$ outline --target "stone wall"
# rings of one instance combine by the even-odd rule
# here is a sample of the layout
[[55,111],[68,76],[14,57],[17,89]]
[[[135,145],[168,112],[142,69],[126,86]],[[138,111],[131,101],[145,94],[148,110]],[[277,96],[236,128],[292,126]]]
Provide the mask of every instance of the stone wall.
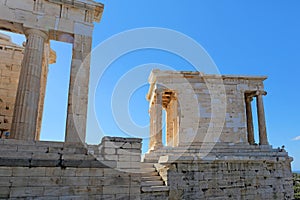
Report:
[[92,154],[96,156],[97,160],[106,162],[111,160],[117,164],[114,166],[109,166],[110,173],[106,175],[105,187],[102,193],[108,195],[109,199],[139,199],[141,191],[140,192],[141,182],[141,176],[140,172],[142,140],[133,138],[107,137],[103,137],[100,145],[94,146],[89,146],[89,150]]
[[[0,198],[10,199],[25,198],[30,199],[34,198],[41,199],[138,199],[140,195],[140,177],[139,173],[130,173],[130,171],[139,172],[139,167],[140,160],[136,159],[141,156],[140,152],[141,140],[137,139],[104,138],[101,145],[85,147],[81,145],[73,146],[65,143],[51,142],[28,142],[13,140],[0,140],[0,152],[1,156],[0,163]],[[105,157],[102,152],[114,151],[115,157]],[[126,162],[123,162],[122,157],[127,158],[131,157],[137,161]],[[128,152],[135,152],[134,156]]]
[[24,48],[12,43],[10,37],[5,35],[0,34],[0,57],[1,61],[0,66],[0,129],[2,132],[9,131],[11,127],[12,120],[16,95],[18,84],[18,80],[22,61],[23,57],[23,52]]
[[288,154],[280,150],[270,149],[262,149],[258,152],[252,149],[252,152],[247,153],[246,149],[241,150],[227,149],[228,154],[221,153],[216,155],[217,159],[211,155],[203,158],[198,158],[196,153],[192,155],[185,154],[178,158],[174,159],[170,156],[161,157],[160,164],[156,164],[156,168],[167,183],[170,188],[169,195],[169,199],[209,199],[213,200],[218,199],[261,199],[272,200],[293,199],[292,176],[290,163],[292,159],[286,155]]

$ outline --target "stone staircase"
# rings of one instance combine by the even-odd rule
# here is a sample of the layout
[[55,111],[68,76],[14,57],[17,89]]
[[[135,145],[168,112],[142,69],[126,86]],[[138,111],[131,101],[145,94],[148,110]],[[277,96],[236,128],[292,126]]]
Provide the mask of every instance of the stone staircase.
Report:
[[165,185],[165,184],[161,177],[154,167],[154,163],[150,162],[142,162],[141,165],[141,199],[145,200],[150,199],[167,199],[169,191],[169,187]]
[[143,158],[144,162],[153,163],[157,163],[161,157],[166,155],[176,157],[182,157],[188,159],[192,159],[198,157],[201,159],[211,159],[213,160],[217,158],[227,158],[225,159],[243,157],[251,158],[254,152],[256,157],[263,159],[271,157],[286,156],[287,152],[283,149],[279,148],[278,149],[274,149],[269,145],[258,146],[260,145],[232,144],[228,144],[224,143],[225,144],[217,144],[211,147],[210,144],[204,144],[203,146],[199,145],[197,146],[181,147],[183,146],[177,147],[164,147],[160,149],[145,154]]

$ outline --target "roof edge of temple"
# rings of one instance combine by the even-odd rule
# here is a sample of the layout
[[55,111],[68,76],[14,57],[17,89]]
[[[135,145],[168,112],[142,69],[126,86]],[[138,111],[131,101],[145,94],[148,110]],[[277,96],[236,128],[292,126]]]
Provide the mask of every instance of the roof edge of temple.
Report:
[[64,4],[68,4],[74,7],[87,9],[92,10],[94,10],[94,22],[100,22],[100,20],[101,20],[104,8],[104,4],[97,2],[96,2],[92,0],[46,0],[52,3]]
[[227,79],[240,79],[255,80],[259,80],[263,81],[267,79],[268,78],[267,76],[249,75],[231,75],[211,74],[206,74],[202,72],[196,71],[179,71],[167,70],[153,69],[150,74],[149,79],[148,78],[149,83],[153,83],[156,82],[157,77],[168,76],[180,77],[185,78],[185,77],[192,78],[198,78],[200,75],[200,77],[214,79],[212,78],[220,79],[218,78]]

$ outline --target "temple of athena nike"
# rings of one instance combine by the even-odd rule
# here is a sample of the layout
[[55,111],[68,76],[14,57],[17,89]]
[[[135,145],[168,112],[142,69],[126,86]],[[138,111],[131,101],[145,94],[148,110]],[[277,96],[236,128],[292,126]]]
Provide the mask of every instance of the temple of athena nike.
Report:
[[[13,43],[9,36],[0,33],[0,199],[49,199],[53,200],[78,199],[130,199],[155,200],[168,199],[172,200],[189,199],[248,199],[281,200],[294,198],[291,165],[292,159],[283,148],[273,148],[269,142],[265,119],[264,98],[267,94],[264,84],[265,76],[210,75],[199,72],[152,70],[149,79],[149,90],[147,96],[150,120],[149,143],[148,151],[142,156],[142,138],[103,137],[99,145],[90,145],[85,142],[90,68],[90,56],[94,23],[100,21],[104,8],[103,4],[90,0],[0,0],[0,30],[26,35],[26,40],[22,46]],[[49,64],[55,63],[58,56],[50,47],[50,40],[59,41],[72,44],[72,55],[65,137],[65,142],[40,141],[40,133]],[[254,128],[256,123],[258,131]]]

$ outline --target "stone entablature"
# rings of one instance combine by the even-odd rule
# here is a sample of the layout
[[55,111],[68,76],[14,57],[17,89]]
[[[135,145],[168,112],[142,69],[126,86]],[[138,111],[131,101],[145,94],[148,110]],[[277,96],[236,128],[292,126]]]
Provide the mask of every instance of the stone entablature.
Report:
[[49,33],[49,39],[67,42],[71,42],[70,37],[66,37],[66,34],[70,34],[71,38],[73,34],[92,36],[93,28],[93,22],[99,22],[103,12],[103,4],[89,0],[85,1],[81,0],[34,0],[36,1],[28,0],[12,0],[6,1],[0,1],[0,6],[1,10],[0,15],[0,29],[8,30],[9,31],[24,34],[24,28],[32,28],[44,31]]
[[214,75],[204,74],[200,72],[180,72],[153,70],[149,78],[150,88],[147,95],[149,101],[150,125],[150,149],[157,149],[162,147],[162,110],[165,109],[166,113],[166,146],[180,146],[189,145],[192,143],[215,142],[255,144],[254,138],[252,110],[249,98],[253,99],[255,97],[257,100],[257,108],[260,140],[258,144],[268,145],[262,95],[266,95],[263,82],[267,77],[263,76],[238,76]]

